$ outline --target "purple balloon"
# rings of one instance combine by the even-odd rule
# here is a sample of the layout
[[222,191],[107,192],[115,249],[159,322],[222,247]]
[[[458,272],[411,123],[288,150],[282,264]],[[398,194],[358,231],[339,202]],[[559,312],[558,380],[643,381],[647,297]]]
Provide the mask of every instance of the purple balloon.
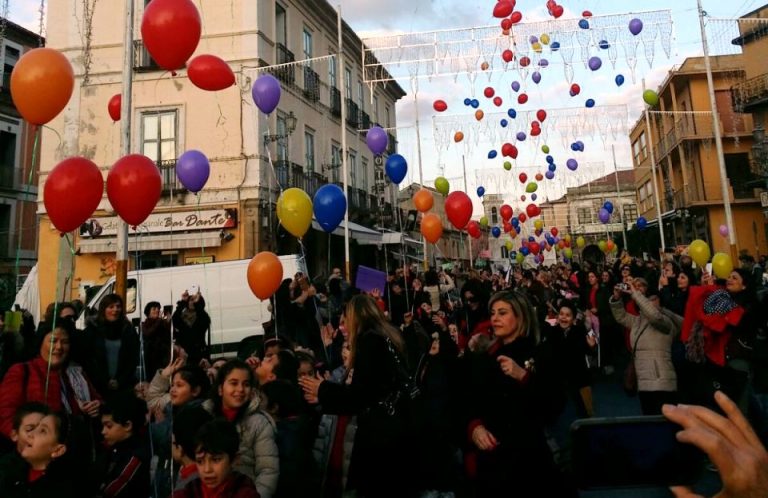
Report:
[[549,63],[547,59],[543,58],[538,62],[539,66],[543,68],[548,67]]
[[517,81],[513,81],[511,85],[511,88],[516,92],[518,92],[520,89],[520,83]]
[[537,198],[537,194],[533,193],[532,195],[531,193],[531,200],[535,201]]
[[521,131],[517,133],[516,137],[518,141],[524,141],[526,138],[526,134],[523,132]]
[[566,164],[567,166],[571,171],[575,171],[578,167],[578,163],[575,159],[571,158],[567,160]]
[[545,177],[550,180],[552,180],[553,179],[555,175],[553,171],[548,171],[545,173]]
[[637,35],[642,31],[643,27],[643,23],[640,19],[636,18],[635,18],[630,21],[629,25],[629,29],[632,34],[636,36]]
[[589,59],[588,64],[589,68],[593,71],[597,71],[602,65],[602,61],[599,57],[595,56]]
[[530,45],[538,42],[538,38],[534,35],[531,35],[529,38]]
[[379,126],[374,126],[367,131],[366,138],[366,143],[373,154],[378,155],[382,154],[386,151],[388,144],[388,137],[386,132]]
[[537,85],[541,80],[541,75],[538,71],[534,71],[532,75],[532,79]]
[[599,211],[598,216],[600,220],[603,224],[608,223],[610,220],[611,214],[607,209],[603,208],[602,207]]
[[281,94],[281,89],[279,81],[270,74],[264,74],[255,81],[252,88],[252,97],[257,107],[265,114],[270,114],[277,106],[280,100]]
[[204,186],[209,178],[210,170],[209,160],[203,153],[197,150],[190,150],[183,153],[178,159],[176,163],[176,173],[183,186],[188,190],[195,193],[199,192]]

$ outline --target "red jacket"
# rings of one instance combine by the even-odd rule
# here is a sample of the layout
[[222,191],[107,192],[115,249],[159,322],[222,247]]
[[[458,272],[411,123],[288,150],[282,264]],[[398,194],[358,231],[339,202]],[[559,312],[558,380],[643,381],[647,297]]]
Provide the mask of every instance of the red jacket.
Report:
[[[45,394],[48,363],[39,356],[30,361],[13,365],[8,371],[0,384],[0,433],[9,437],[12,429],[14,415],[17,409],[26,402],[39,402],[47,404],[53,411],[61,411],[64,407],[62,402],[61,389],[62,376],[60,370],[51,370],[48,388],[47,398]],[[80,409],[68,380],[65,376],[68,403],[73,415],[82,415]],[[100,399],[93,387],[89,381],[89,388],[91,399]]]
[[702,323],[704,338],[704,352],[708,359],[717,365],[725,366],[725,350],[731,334],[730,327],[737,326],[745,313],[745,309],[739,305],[725,314],[704,314],[704,303],[709,294],[721,288],[715,285],[709,286],[691,286],[688,301],[686,305],[684,320],[681,333],[681,339],[685,344],[691,337],[693,325],[698,321]]

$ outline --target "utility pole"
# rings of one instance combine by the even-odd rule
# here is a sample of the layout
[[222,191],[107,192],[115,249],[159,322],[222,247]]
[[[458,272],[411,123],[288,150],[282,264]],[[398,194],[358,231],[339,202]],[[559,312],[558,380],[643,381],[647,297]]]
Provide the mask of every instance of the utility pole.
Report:
[[[418,157],[419,182],[423,188],[424,186],[423,178],[422,155],[419,122],[418,99],[417,94],[418,96],[418,80],[414,78],[413,80],[412,87],[414,95],[414,110],[416,130],[416,141]],[[423,268],[425,271],[429,269],[427,253],[427,242],[426,238],[422,236],[423,246]],[[414,84],[417,88],[413,88]]]
[[707,15],[702,6],[701,0],[697,0],[698,11],[707,80],[709,97],[712,115],[712,120],[715,138],[716,149],[718,161],[722,195],[726,221],[729,233],[729,238],[730,254],[733,262],[737,262],[738,258],[736,236],[733,224],[733,219],[730,200],[729,182],[726,169],[720,127],[720,121],[716,103],[715,92],[710,59],[708,51],[708,43],[704,20],[704,16]]
[[[471,237],[467,233],[468,253],[470,268],[474,268],[473,263],[473,258],[471,244]],[[463,170],[464,184],[465,192],[468,192],[467,178],[466,173],[466,166],[465,157],[466,156],[462,155],[462,162]],[[462,232],[459,233],[463,236]]]
[[[341,80],[339,92],[341,103],[341,131],[342,165],[343,187],[344,196],[348,201],[348,164],[347,135],[346,124],[347,114],[345,68],[343,52],[343,25],[340,3],[337,8],[337,18],[339,73]],[[349,229],[349,202],[347,202],[347,208],[344,215],[344,237],[345,259],[345,277],[347,281],[351,281],[350,262]]]
[[[121,158],[131,153],[132,102],[132,80],[134,51],[133,40],[134,16],[134,0],[125,0],[124,56],[122,77],[123,83],[121,97]],[[127,289],[128,255],[128,224],[118,216],[115,283],[115,293],[121,296],[125,304]]]
[[[652,178],[652,184],[657,215],[657,220],[660,237],[661,247],[661,252],[665,252],[666,246],[663,225],[662,215],[658,190],[656,180],[656,164],[652,130],[650,124],[650,119],[647,105],[644,114],[645,114],[646,130],[648,134],[648,140],[647,140],[651,162]],[[645,90],[645,79],[642,79],[642,86],[644,92]]]
[[626,222],[623,210],[623,205],[619,202],[621,198],[620,187],[618,172],[615,153],[615,147],[612,143],[612,152],[614,169],[616,186],[617,198],[617,204],[621,211],[620,214],[620,218],[622,225],[622,232],[624,249],[628,250],[627,242],[626,227]]

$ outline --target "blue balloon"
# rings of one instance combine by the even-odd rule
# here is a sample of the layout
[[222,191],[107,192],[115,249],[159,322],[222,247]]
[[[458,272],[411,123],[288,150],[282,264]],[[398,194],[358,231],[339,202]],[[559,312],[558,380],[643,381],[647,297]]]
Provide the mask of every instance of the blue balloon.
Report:
[[556,171],[556,165],[554,163],[550,163],[548,167],[548,169],[551,173],[552,172]]
[[599,43],[599,47],[604,50],[609,48],[610,46],[609,42],[606,40],[601,40]]
[[548,164],[552,164],[554,163],[554,159],[553,156],[549,155],[546,156],[546,161]]
[[592,100],[591,98],[586,100],[585,105],[588,108],[592,108],[595,106],[595,102],[593,98]]
[[538,84],[541,80],[541,75],[538,71],[534,71],[532,75],[532,79],[534,83]]
[[578,26],[582,29],[589,29],[589,22],[585,19],[581,19],[578,24]]
[[508,126],[508,121],[506,119],[502,119],[500,122],[501,126],[505,128]]
[[520,252],[521,253],[525,256],[527,256],[529,253],[530,252],[528,248],[526,247],[521,247]]
[[560,48],[560,43],[556,41],[554,42],[552,42],[550,46],[552,51],[555,52],[559,50]]
[[529,236],[528,241],[531,242],[535,242],[535,237],[531,236]]
[[534,193],[532,194],[531,195],[531,200],[536,201],[537,199],[537,195],[538,194]]
[[385,172],[392,182],[396,184],[401,184],[407,173],[407,162],[403,156],[399,154],[393,154],[388,157],[385,166]]
[[611,201],[606,201],[603,206],[604,209],[610,214],[612,214],[614,210],[614,207]]
[[484,187],[480,186],[477,189],[477,193],[478,197],[482,197],[484,195],[485,191]]
[[319,188],[315,194],[313,201],[313,211],[316,219],[325,232],[333,232],[339,225],[344,218],[347,207],[347,201],[341,188],[335,184],[326,184]]
[[494,226],[493,228],[492,226],[491,232],[494,238],[499,238],[501,234],[501,230],[498,226]]
[[523,132],[521,131],[517,133],[516,137],[518,141],[524,141],[526,138],[526,134]]
[[513,226],[517,234],[520,234],[521,230],[521,228],[519,224]]
[[488,157],[489,159],[493,159],[497,157],[497,152],[496,150],[492,150],[488,152]]
[[512,108],[510,108],[507,113],[510,118],[515,119],[517,114],[516,115],[516,110]]
[[479,101],[480,100],[474,99],[471,102],[471,106],[476,109],[478,108],[480,104]]
[[465,106],[470,106],[472,102],[473,101],[469,98],[465,98],[463,102]]
[[581,141],[577,141],[576,143],[579,148],[578,150],[583,152],[584,150],[584,143]]
[[579,145],[575,142],[571,144],[570,147],[572,151],[578,151],[580,150]]
[[636,225],[638,229],[643,230],[647,227],[647,221],[644,217],[640,216],[642,217],[638,217],[636,221]]
[[555,174],[554,175],[554,170],[549,170],[545,173],[545,177],[550,180],[551,180],[554,178]]
[[515,227],[519,226],[519,220],[517,217],[513,217],[510,221],[511,225],[512,223],[513,227]]
[[623,75],[619,74],[615,77],[615,82],[617,86],[622,86],[625,80]]

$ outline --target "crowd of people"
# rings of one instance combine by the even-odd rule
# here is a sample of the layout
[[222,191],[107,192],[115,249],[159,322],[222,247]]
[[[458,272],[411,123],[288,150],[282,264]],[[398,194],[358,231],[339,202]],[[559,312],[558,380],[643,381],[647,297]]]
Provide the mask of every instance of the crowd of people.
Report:
[[[273,318],[260,339],[243,341],[236,355],[211,357],[205,334],[211,322],[200,293],[183,293],[175,308],[150,302],[138,331],[126,318],[121,296],[106,296],[84,330],[75,329],[76,308],[71,303],[53,303],[38,326],[26,319],[20,332],[4,332],[0,344],[0,496],[117,497],[324,497],[579,496],[571,472],[569,428],[574,420],[602,414],[591,390],[594,381],[621,383],[628,396],[638,396],[642,415],[663,415],[682,426],[677,438],[702,448],[720,473],[726,496],[763,497],[768,482],[768,322],[762,267],[748,257],[724,280],[716,280],[685,256],[658,263],[621,256],[612,264],[575,263],[508,271],[400,268],[389,273],[385,288],[361,293],[335,269],[327,279],[311,279],[300,273],[284,280],[271,300]],[[674,488],[676,496],[690,496],[690,489]]]

